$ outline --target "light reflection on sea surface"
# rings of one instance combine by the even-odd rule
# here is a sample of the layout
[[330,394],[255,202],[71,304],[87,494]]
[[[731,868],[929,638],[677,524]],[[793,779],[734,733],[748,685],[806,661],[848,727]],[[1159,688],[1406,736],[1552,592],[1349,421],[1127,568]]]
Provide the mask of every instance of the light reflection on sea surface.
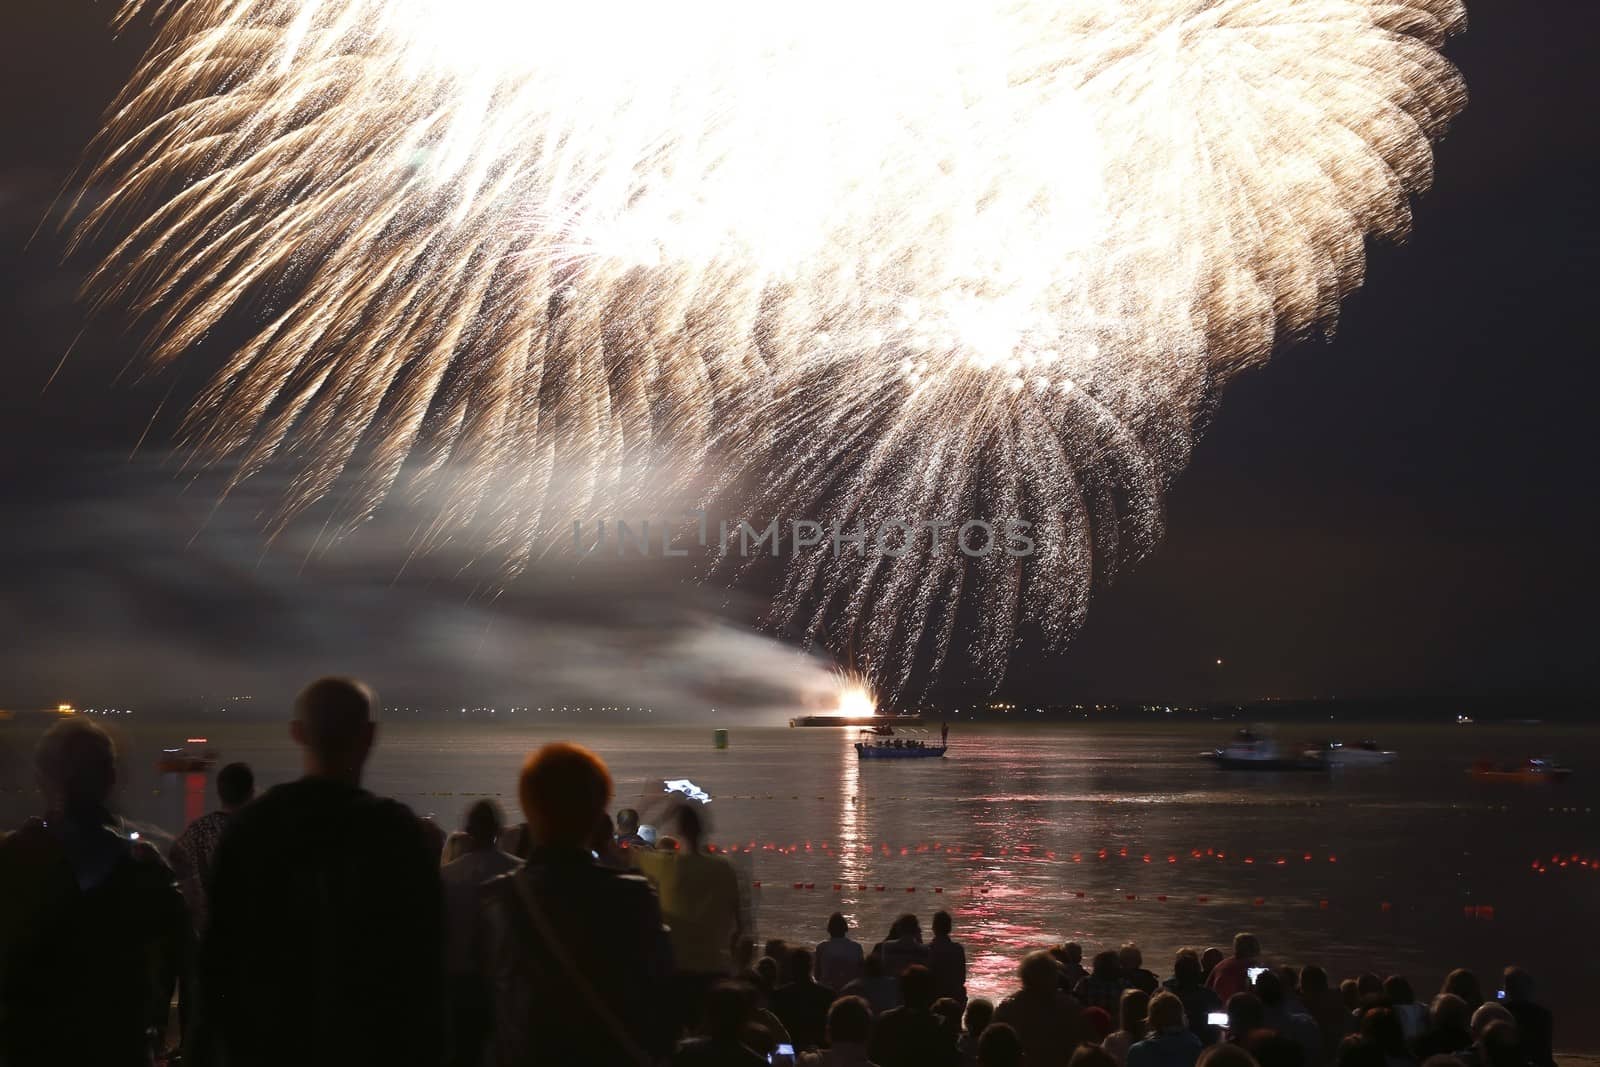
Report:
[[[477,722],[385,724],[367,783],[452,827],[477,795],[497,795],[511,809],[516,771],[528,750],[558,736],[588,744],[607,758],[617,782],[617,807],[656,799],[664,778],[689,778],[712,794],[713,840],[741,849],[738,863],[763,885],[755,894],[760,936],[818,941],[829,912],[843,910],[865,942],[882,938],[899,912],[949,909],[968,948],[973,994],[1008,992],[1017,955],[1030,947],[1077,939],[1089,949],[1136,939],[1154,970],[1166,974],[1173,951],[1185,945],[1224,945],[1237,929],[1255,929],[1274,962],[1321,962],[1339,977],[1363,969],[1406,973],[1425,995],[1451,966],[1473,966],[1493,989],[1499,968],[1514,960],[1532,968],[1558,1012],[1575,1013],[1594,980],[1571,937],[1594,928],[1585,902],[1596,899],[1600,870],[1532,872],[1529,861],[1557,853],[1600,857],[1597,785],[1600,780],[1600,731],[1543,727],[1359,727],[1402,753],[1395,767],[1321,775],[1221,772],[1194,757],[1224,739],[1233,726],[954,728],[947,759],[858,762],[852,730],[733,727],[728,750],[713,749],[710,727],[544,727]],[[127,812],[174,831],[195,799],[184,781],[155,774],[154,754],[182,728],[151,723],[124,732]],[[268,785],[298,773],[297,755],[279,724],[208,725],[205,730],[225,760],[245,759]],[[1578,771],[1561,785],[1488,784],[1464,773],[1477,758],[1509,759],[1554,752]],[[5,770],[10,781],[22,781],[24,738],[8,729]],[[5,795],[6,825],[15,825],[35,801],[14,791]],[[1324,725],[1278,729],[1284,741],[1327,735]],[[1492,905],[1494,920],[1467,919],[1468,906]]]

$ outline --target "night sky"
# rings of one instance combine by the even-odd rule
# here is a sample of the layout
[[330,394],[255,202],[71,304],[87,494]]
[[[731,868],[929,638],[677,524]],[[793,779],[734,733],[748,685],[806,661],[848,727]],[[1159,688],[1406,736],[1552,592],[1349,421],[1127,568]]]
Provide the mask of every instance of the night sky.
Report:
[[[1594,45],[1600,38],[1600,7],[1578,0],[1469,0],[1470,28],[1446,50],[1465,73],[1472,102],[1437,150],[1437,184],[1419,203],[1409,244],[1375,248],[1364,288],[1347,301],[1335,340],[1294,347],[1234,384],[1169,501],[1167,538],[1155,554],[1095,601],[1085,631],[1066,654],[1019,653],[1005,694],[1060,703],[1092,698],[1188,700],[1321,696],[1498,694],[1537,703],[1557,693],[1585,701],[1596,691],[1595,416],[1600,220]],[[204,481],[188,488],[168,459],[176,412],[203,376],[204,359],[173,376],[138,380],[137,342],[112,315],[92,322],[74,296],[87,260],[64,260],[51,205],[143,46],[143,31],[112,37],[110,0],[5,0],[0,16],[0,325],[8,366],[0,422],[0,704],[181,699],[237,688],[276,698],[316,670],[361,670],[391,693],[504,700],[545,693],[573,699],[782,704],[790,677],[812,676],[781,648],[743,633],[761,590],[692,589],[673,577],[626,571],[580,582],[534,575],[491,602],[485,590],[454,579],[449,558],[428,561],[397,579],[404,536],[391,524],[305,563],[304,534],[268,550],[248,505],[205,521],[214,498]],[[975,691],[956,669],[940,695],[956,700]],[[89,327],[48,391],[43,388],[68,345]],[[170,390],[138,458],[128,457]]]

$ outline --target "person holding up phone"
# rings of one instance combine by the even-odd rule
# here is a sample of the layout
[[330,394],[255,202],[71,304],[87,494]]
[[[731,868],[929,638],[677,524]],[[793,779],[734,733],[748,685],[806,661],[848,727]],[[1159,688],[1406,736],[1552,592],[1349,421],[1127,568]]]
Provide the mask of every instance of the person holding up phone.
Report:
[[1206,984],[1225,1004],[1236,994],[1249,991],[1254,983],[1250,970],[1262,967],[1260,942],[1253,933],[1241,932],[1235,935],[1233,944],[1234,956],[1218,964],[1209,977]]
[[[1190,1031],[1206,1046],[1216,1043],[1226,1026],[1226,1019],[1221,999],[1204,984],[1204,974],[1200,956],[1192,947],[1178,951],[1175,958],[1172,977],[1162,984],[1165,990],[1177,996],[1181,1001]],[[1219,1024],[1209,1020],[1219,1014],[1224,1016]]]

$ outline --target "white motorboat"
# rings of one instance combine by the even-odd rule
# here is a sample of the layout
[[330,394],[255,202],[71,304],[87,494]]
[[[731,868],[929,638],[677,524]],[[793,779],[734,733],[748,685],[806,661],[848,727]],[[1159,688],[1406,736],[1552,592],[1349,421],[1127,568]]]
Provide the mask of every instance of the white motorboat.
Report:
[[1368,739],[1354,745],[1348,746],[1337,740],[1327,742],[1319,748],[1307,750],[1303,755],[1308,759],[1318,760],[1329,766],[1338,767],[1380,766],[1394,762],[1398,755],[1395,751],[1383,749],[1375,741]]
[[1273,739],[1248,728],[1238,730],[1232,741],[1222,748],[1200,754],[1204,757],[1227,769],[1269,771],[1324,770],[1328,766],[1319,760],[1308,758],[1305,754],[1295,755],[1285,750]]

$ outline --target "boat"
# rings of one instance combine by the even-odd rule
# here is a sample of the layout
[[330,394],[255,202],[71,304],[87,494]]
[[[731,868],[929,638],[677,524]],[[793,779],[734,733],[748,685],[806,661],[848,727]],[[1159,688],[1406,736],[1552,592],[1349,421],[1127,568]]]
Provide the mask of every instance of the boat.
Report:
[[1535,783],[1564,781],[1572,774],[1571,769],[1561,765],[1551,758],[1530,758],[1517,764],[1497,764],[1489,760],[1480,760],[1468,770],[1475,779]]
[[[186,748],[164,748],[157,762],[158,773],[202,773],[210,771],[218,760],[215,751],[208,747],[199,752]],[[189,738],[187,744],[195,745],[207,745],[207,738]]]
[[1317,758],[1308,758],[1306,754],[1294,755],[1286,752],[1274,740],[1248,728],[1241,728],[1226,747],[1201,753],[1202,758],[1211,760],[1224,769],[1262,771],[1290,771],[1325,770],[1329,765]]
[[1458,714],[1456,717],[1456,725],[1469,725],[1474,724],[1475,720],[1471,716],[1464,714]]
[[876,730],[863,730],[854,746],[859,759],[893,759],[938,758],[945,756],[948,749],[948,744],[933,744],[916,739],[902,738],[887,739]]
[[1366,739],[1353,746],[1347,746],[1337,740],[1328,741],[1319,747],[1306,750],[1302,755],[1307,759],[1318,760],[1331,767],[1376,766],[1392,763],[1397,759],[1397,752],[1383,749],[1374,740]]

